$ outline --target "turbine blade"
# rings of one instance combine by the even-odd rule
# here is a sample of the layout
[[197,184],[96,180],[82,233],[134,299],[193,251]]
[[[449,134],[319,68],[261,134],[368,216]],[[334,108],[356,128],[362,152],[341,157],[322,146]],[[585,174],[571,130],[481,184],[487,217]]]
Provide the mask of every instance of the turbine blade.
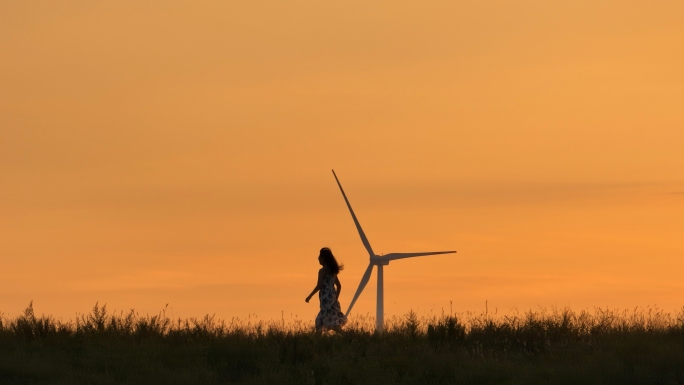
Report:
[[345,315],[346,316],[348,316],[353,306],[369,281],[372,272],[373,266],[373,264],[369,264],[368,268],[367,269],[362,278],[358,288],[353,298]]
[[369,253],[370,257],[374,257],[375,255],[365,234],[351,206],[341,185],[333,169],[332,171],[346,203],[353,219],[361,239],[365,247]]
[[440,251],[438,252],[430,252],[408,253],[394,253],[386,254],[380,257],[380,259],[392,260],[408,258],[423,256],[443,254],[456,253],[456,251]]

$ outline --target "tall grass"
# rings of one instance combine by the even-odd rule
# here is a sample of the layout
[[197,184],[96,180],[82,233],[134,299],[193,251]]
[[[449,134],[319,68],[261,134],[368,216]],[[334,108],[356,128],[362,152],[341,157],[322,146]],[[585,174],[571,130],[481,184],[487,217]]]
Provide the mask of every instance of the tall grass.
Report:
[[[596,308],[592,311],[584,310],[575,312],[569,308],[555,308],[498,316],[468,313],[455,315],[445,314],[419,317],[414,311],[400,317],[394,316],[389,319],[381,336],[375,334],[375,318],[365,315],[352,317],[347,325],[343,336],[347,338],[357,336],[387,338],[394,336],[425,339],[437,344],[477,342],[493,348],[518,346],[524,350],[538,351],[548,347],[561,347],[571,342],[588,343],[598,338],[609,336],[634,334],[671,335],[684,333],[684,308],[674,314],[656,308],[637,308],[630,310],[616,310]],[[234,337],[258,339],[304,335],[315,336],[314,322],[276,320],[262,321],[233,318],[227,321],[207,315],[201,318],[178,319],[174,320],[167,316],[166,308],[154,315],[141,315],[132,310],[127,313],[119,312],[109,312],[106,305],[95,304],[89,313],[78,315],[76,319],[64,322],[51,316],[36,316],[32,301],[20,316],[10,319],[0,313],[0,333],[5,337],[16,337],[27,341],[60,337],[103,337],[140,340],[149,338],[194,341],[211,341]],[[335,336],[331,331],[323,336]]]
[[135,382],[158,383],[449,383],[457,382],[474,383],[560,383],[578,381],[592,383],[684,383],[684,309],[672,314],[657,308],[640,308],[625,310],[600,309],[576,311],[555,308],[496,316],[485,314],[446,314],[419,317],[415,312],[389,319],[382,334],[374,333],[374,318],[366,316],[352,318],[341,336],[334,333],[316,334],[312,322],[275,320],[261,321],[239,319],[221,320],[208,315],[201,318],[171,319],[164,310],[154,315],[141,315],[135,312],[109,312],[106,306],[97,304],[87,313],[65,322],[46,315],[37,316],[31,303],[22,314],[14,318],[0,317],[0,383],[4,378],[12,383]]

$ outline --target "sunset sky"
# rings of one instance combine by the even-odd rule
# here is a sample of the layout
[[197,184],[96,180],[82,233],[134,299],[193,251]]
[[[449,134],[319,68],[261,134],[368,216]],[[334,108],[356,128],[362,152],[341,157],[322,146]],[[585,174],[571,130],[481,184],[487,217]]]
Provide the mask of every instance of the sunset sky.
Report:
[[[0,10],[0,313],[16,317],[33,299],[36,312],[69,319],[99,303],[111,309],[156,313],[168,303],[174,317],[203,316],[314,319],[319,301],[303,302],[316,283],[318,249],[327,245],[347,268],[341,273],[343,310],[347,306],[369,261],[332,174],[334,168],[376,253],[457,250],[457,254],[395,261],[385,268],[385,309],[389,317],[415,310],[422,315],[446,310],[483,312],[486,303],[499,312],[569,306],[573,308],[659,306],[671,312],[684,304],[684,1],[525,1],[158,1],[1,1]],[[375,277],[354,308],[357,314],[375,313]]]

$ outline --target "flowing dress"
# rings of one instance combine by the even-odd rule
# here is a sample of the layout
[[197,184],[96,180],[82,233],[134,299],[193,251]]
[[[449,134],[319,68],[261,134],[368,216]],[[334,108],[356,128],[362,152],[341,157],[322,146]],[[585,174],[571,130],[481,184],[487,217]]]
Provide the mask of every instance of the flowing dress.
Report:
[[334,285],[337,276],[329,273],[326,269],[321,269],[322,281],[319,294],[320,306],[320,311],[315,320],[315,324],[317,328],[331,328],[345,325],[347,321],[346,317],[341,311],[341,307],[339,303]]

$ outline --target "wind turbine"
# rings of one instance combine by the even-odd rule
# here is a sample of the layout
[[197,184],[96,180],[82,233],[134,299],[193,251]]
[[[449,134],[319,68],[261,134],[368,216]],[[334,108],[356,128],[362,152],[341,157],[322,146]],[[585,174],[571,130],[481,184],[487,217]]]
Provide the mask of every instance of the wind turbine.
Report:
[[358,288],[353,298],[345,315],[349,315],[353,306],[369,281],[374,266],[377,266],[377,289],[376,312],[376,332],[382,332],[384,323],[384,302],[383,279],[383,266],[388,265],[390,261],[400,259],[431,255],[456,253],[456,251],[422,252],[414,253],[391,253],[383,255],[376,255],[373,251],[371,246],[354,212],[340,183],[333,169],[333,174],[335,178],[350,212],[363,244],[368,252],[370,257],[370,262],[362,278]]

